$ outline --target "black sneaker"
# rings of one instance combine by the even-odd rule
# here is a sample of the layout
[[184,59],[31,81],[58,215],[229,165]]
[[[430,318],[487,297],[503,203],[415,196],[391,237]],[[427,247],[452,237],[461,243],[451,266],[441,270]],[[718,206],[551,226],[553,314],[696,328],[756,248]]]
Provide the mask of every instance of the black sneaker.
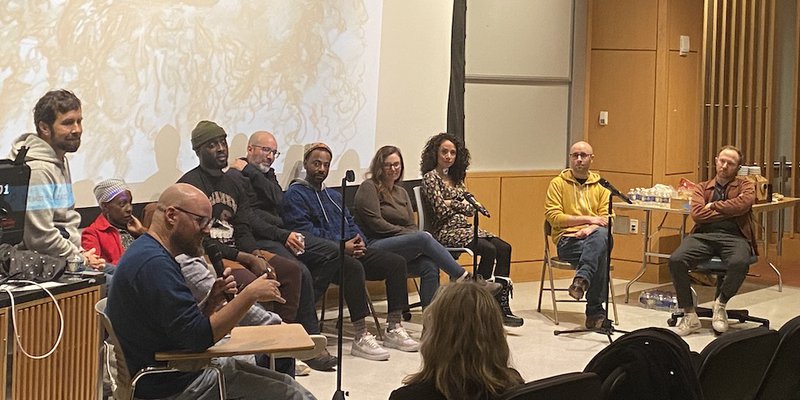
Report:
[[338,361],[337,357],[331,355],[327,350],[322,350],[324,351],[312,359],[304,360],[302,361],[305,363],[311,368],[318,371],[333,371],[337,365]]

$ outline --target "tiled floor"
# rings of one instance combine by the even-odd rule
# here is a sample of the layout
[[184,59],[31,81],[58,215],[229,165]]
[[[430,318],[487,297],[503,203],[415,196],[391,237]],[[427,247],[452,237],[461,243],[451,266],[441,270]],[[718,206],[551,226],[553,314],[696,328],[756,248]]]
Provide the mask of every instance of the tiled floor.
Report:
[[[538,291],[538,282],[515,284],[512,307],[516,314],[525,318],[524,327],[508,329],[508,338],[514,365],[526,380],[533,380],[557,374],[582,370],[591,358],[608,344],[606,336],[594,333],[553,336],[554,329],[569,329],[583,326],[583,304],[559,303],[561,324],[557,326],[535,310]],[[386,399],[392,390],[402,385],[402,379],[408,374],[416,371],[419,367],[420,357],[418,353],[406,353],[390,349],[391,357],[389,361],[377,362],[349,356],[350,341],[345,340],[344,347],[342,388],[350,394],[349,399]],[[747,292],[732,299],[729,306],[733,308],[748,308],[752,314],[770,319],[772,329],[777,329],[784,323],[800,313],[800,288],[785,286],[783,292],[778,292],[777,286],[762,286],[749,287]],[[621,296],[617,297],[621,323],[617,328],[629,330],[653,326],[665,327],[669,312],[639,308],[635,296],[631,296],[631,304],[624,304]],[[320,399],[332,398],[336,385],[336,373],[312,371],[309,376],[296,378],[300,382]],[[693,351],[701,351],[714,337],[710,329],[710,321],[703,321],[704,330],[685,339]],[[414,310],[412,321],[403,324],[412,335],[418,339],[421,331],[420,310]],[[731,329],[747,329],[758,325],[731,323]],[[615,281],[615,289],[618,294],[624,293],[624,281]],[[336,354],[335,338],[329,338],[329,352]],[[648,288],[649,284],[636,284],[631,290],[636,291]],[[385,302],[376,302],[376,308],[385,312]],[[545,300],[545,306],[549,306],[549,301]]]

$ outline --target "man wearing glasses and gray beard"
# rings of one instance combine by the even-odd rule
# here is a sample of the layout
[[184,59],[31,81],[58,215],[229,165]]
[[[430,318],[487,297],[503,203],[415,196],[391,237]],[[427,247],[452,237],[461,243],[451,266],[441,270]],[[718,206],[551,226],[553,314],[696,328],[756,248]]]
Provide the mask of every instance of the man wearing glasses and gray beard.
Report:
[[[259,131],[252,134],[248,142],[246,157],[233,160],[226,174],[241,182],[248,197],[253,220],[249,224],[258,247],[294,261],[315,267],[328,269],[339,267],[338,248],[334,242],[312,237],[304,237],[301,233],[283,229],[283,221],[280,214],[280,205],[283,199],[283,190],[279,184],[272,164],[280,155],[277,142],[273,134],[266,131]],[[308,334],[319,334],[319,329],[316,317],[314,296],[306,296],[307,292],[301,292],[298,310],[298,321],[311,321],[315,323],[302,323]],[[330,371],[337,365],[337,358],[325,351],[313,359],[303,360],[310,368],[321,371]]]

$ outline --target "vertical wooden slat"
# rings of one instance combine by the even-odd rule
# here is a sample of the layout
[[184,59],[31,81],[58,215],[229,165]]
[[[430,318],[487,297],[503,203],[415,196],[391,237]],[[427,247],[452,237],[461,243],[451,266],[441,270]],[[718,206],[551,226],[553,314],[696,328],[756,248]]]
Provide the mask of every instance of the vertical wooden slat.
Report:
[[768,7],[768,14],[766,50],[767,52],[766,69],[767,73],[766,82],[766,87],[765,126],[763,159],[764,169],[764,176],[771,182],[774,175],[771,161],[775,159],[775,152],[773,144],[775,142],[772,127],[773,119],[775,116],[773,112],[773,95],[775,71],[774,59],[775,37],[775,19],[776,5],[775,0],[768,0],[765,5]]
[[730,3],[728,35],[727,48],[728,53],[726,81],[725,85],[727,93],[726,100],[726,107],[727,113],[726,124],[727,126],[725,143],[732,143],[739,146],[740,141],[734,125],[734,119],[737,112],[736,103],[734,96],[735,90],[737,58],[736,50],[738,46],[737,43],[737,30],[736,21],[738,20],[737,7],[739,0],[732,0]]
[[704,149],[705,155],[705,162],[702,166],[704,173],[701,178],[706,179],[711,176],[713,165],[708,161],[713,160],[713,150],[716,146],[716,120],[719,104],[716,98],[717,76],[717,64],[719,40],[718,26],[719,22],[719,0],[707,0],[713,1],[713,5],[710,24],[712,30],[709,48],[711,49],[710,54],[711,61],[707,67],[710,77],[707,92],[707,102],[709,105],[708,128],[703,136],[707,138],[707,148]]
[[745,23],[747,12],[746,1],[742,0],[739,4],[739,16],[736,30],[738,33],[737,44],[737,66],[736,92],[736,99],[735,103],[736,117],[735,126],[736,138],[736,142],[739,146],[743,145],[744,134],[743,129],[743,116],[746,111],[744,107],[743,97],[744,79],[744,69],[746,34]]
[[[45,359],[31,360],[15,348],[14,353],[12,392],[15,399],[96,399],[99,357],[97,346],[98,339],[98,323],[93,313],[93,306],[99,298],[99,288],[95,287],[57,296],[64,315],[64,332],[61,343],[55,353]],[[52,302],[49,298],[18,306],[18,328],[21,336],[20,341],[28,350],[40,354],[50,349],[58,334],[58,317]]]
[[[795,55],[793,93],[792,122],[792,151],[789,159],[791,162],[791,177],[790,181],[791,189],[790,193],[792,197],[797,197],[800,193],[798,186],[800,183],[798,160],[800,160],[800,141],[798,139],[800,119],[798,116],[798,110],[800,107],[800,84],[798,83],[800,75],[800,50]],[[797,207],[790,208],[790,233],[798,232],[798,218],[800,214]],[[795,27],[800,26],[800,7],[796,7]],[[795,43],[800,43],[800,29],[795,29]]]
[[746,78],[745,97],[746,107],[745,130],[743,134],[744,145],[742,150],[747,154],[752,155],[754,152],[753,135],[755,124],[755,117],[756,109],[754,97],[755,89],[755,67],[756,63],[755,56],[755,49],[756,27],[755,23],[757,11],[757,1],[749,0],[749,12],[746,30],[748,33],[747,45]]

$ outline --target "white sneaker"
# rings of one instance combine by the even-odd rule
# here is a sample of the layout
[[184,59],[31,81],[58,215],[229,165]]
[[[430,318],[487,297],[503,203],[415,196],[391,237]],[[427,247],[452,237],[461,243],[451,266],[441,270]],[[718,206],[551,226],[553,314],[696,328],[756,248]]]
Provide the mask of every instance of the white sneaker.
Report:
[[722,303],[718,299],[714,301],[712,311],[712,327],[715,332],[720,333],[725,333],[728,329],[728,321],[726,309],[726,305]]
[[403,326],[397,325],[396,329],[388,330],[385,334],[383,343],[384,347],[397,349],[402,351],[411,352],[415,352],[419,350],[419,343],[412,338],[410,336]]
[[310,373],[311,368],[301,360],[295,360],[296,363],[295,368],[295,376],[308,376]]
[[681,319],[676,328],[675,332],[680,336],[686,336],[697,331],[701,328],[701,324],[699,319],[696,313],[686,313]]
[[351,355],[375,361],[381,361],[388,360],[390,356],[388,352],[382,347],[378,343],[375,337],[369,332],[354,341],[351,347]]

